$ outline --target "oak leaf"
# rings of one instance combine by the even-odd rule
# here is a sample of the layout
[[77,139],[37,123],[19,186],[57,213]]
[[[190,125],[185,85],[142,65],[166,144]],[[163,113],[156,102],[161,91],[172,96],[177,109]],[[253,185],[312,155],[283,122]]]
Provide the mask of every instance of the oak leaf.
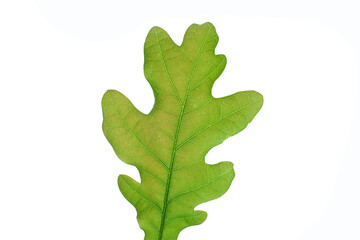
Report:
[[220,76],[226,65],[225,55],[215,55],[214,51],[218,41],[218,36],[213,25],[209,22],[201,25],[192,24],[186,32],[181,46],[177,46],[163,29],[154,26],[149,32],[145,42],[144,51],[145,58],[144,73],[154,92],[155,104],[149,114],[144,114],[135,108],[131,102],[121,93],[111,89],[105,93],[102,100],[103,118],[103,131],[118,157],[123,161],[136,167],[140,173],[141,183],[126,175],[119,175],[118,182],[120,190],[127,200],[136,208],[138,223],[145,233],[145,240],[176,240],[180,232],[188,226],[200,224],[206,220],[207,212],[193,210],[197,205],[218,198],[227,191],[235,175],[232,163],[224,161],[213,165],[205,163],[205,156],[211,148],[221,143],[227,138],[243,130],[259,111],[263,103],[262,95],[254,91],[241,91],[226,97],[214,98],[210,93],[215,80]]

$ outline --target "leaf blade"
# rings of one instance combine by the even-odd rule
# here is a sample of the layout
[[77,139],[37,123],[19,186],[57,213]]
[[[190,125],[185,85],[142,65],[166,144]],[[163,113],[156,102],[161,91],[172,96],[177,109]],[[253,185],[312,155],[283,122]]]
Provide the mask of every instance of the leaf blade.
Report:
[[200,224],[207,218],[206,212],[193,210],[197,205],[220,197],[228,190],[235,175],[232,163],[224,161],[213,165],[205,163],[205,155],[213,147],[241,131],[250,123],[262,106],[263,100],[262,95],[254,91],[239,92],[222,98],[215,98],[210,94],[213,84],[223,71],[226,65],[226,57],[222,55],[215,55],[215,48],[218,42],[218,36],[214,27],[210,22],[200,25],[192,24],[186,32],[181,46],[177,46],[163,29],[155,27],[150,30],[144,45],[144,74],[154,91],[155,103],[150,113],[146,115],[137,110],[123,94],[113,90],[105,92],[102,103],[104,121],[103,130],[106,137],[121,160],[138,168],[141,179],[140,183],[125,175],[120,175],[118,182],[120,190],[128,201],[137,209],[139,226],[144,230],[146,240],[176,239],[181,231],[188,226]]

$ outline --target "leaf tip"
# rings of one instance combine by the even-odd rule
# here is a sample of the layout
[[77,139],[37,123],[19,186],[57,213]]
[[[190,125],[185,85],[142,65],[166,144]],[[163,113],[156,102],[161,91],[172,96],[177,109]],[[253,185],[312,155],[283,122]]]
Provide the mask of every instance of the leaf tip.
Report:
[[257,103],[257,105],[261,108],[262,104],[263,106],[264,99],[263,95],[260,93],[256,91],[252,90],[250,90],[246,91],[246,92],[249,98],[252,103]]
[[207,212],[200,210],[196,210],[195,213],[199,223],[197,224],[200,224],[204,222],[207,218],[208,215]]

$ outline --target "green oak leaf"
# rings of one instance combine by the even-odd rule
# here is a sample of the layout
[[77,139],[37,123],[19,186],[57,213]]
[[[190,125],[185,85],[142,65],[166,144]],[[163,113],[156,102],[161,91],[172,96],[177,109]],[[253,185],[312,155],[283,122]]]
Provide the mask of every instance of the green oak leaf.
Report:
[[218,41],[218,36],[213,25],[209,22],[201,25],[192,24],[187,30],[181,46],[177,46],[163,29],[154,26],[149,32],[145,42],[144,51],[145,58],[144,73],[154,92],[155,103],[150,113],[146,115],[141,112],[121,93],[114,90],[108,90],[102,98],[103,120],[103,131],[118,157],[126,163],[138,168],[141,179],[141,184],[127,175],[119,175],[118,182],[120,190],[127,200],[136,208],[138,224],[145,233],[145,240],[176,240],[180,232],[186,227],[203,223],[207,216],[206,212],[193,210],[197,205],[220,197],[227,191],[235,175],[232,162],[221,162],[213,165],[205,163],[205,156],[211,148],[221,143],[227,138],[243,130],[259,111],[263,103],[262,95],[254,91],[244,91],[220,98],[214,98],[210,93],[215,80],[220,76],[226,65],[225,55],[215,55],[214,51]]

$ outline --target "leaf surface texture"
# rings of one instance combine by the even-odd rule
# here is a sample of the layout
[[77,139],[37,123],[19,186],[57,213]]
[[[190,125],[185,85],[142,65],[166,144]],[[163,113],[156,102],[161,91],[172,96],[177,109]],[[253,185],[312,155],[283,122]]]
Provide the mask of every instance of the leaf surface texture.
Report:
[[205,156],[210,149],[243,130],[259,111],[263,103],[262,95],[254,91],[244,91],[220,98],[214,98],[210,93],[215,80],[220,76],[226,65],[225,55],[215,55],[215,48],[218,42],[218,36],[213,25],[209,22],[201,25],[192,24],[186,32],[181,46],[176,45],[165,31],[158,27],[152,27],[146,39],[144,49],[145,60],[144,73],[154,92],[155,103],[150,113],[146,115],[136,109],[130,101],[120,92],[109,89],[102,98],[103,120],[103,131],[118,157],[123,161],[136,167],[140,172],[141,184],[127,175],[119,175],[118,182],[120,190],[127,200],[136,208],[138,223],[145,233],[145,240],[176,240],[181,230],[189,226],[201,224],[207,217],[206,212],[193,210],[197,205],[218,198],[227,191],[234,177],[233,163],[224,161],[212,165],[205,163]]

